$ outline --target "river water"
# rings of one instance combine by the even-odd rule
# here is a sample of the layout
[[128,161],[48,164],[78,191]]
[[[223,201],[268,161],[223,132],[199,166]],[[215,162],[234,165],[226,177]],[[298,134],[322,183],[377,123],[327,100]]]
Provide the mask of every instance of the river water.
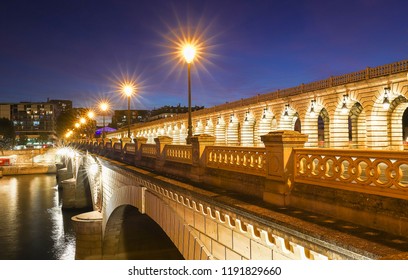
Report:
[[71,217],[85,211],[66,211],[61,209],[61,195],[57,185],[55,174],[47,175],[31,175],[5,176],[0,179],[0,259],[5,260],[46,260],[75,259],[75,234],[71,222]]

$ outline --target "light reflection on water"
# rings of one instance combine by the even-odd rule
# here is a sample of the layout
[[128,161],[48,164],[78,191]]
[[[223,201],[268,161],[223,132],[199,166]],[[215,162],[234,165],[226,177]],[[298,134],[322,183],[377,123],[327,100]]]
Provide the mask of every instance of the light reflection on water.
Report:
[[57,189],[55,175],[21,175],[13,177],[6,176],[0,179],[0,259],[17,260],[38,260],[75,259],[75,234],[71,224],[71,217],[84,211],[61,211],[60,191]]

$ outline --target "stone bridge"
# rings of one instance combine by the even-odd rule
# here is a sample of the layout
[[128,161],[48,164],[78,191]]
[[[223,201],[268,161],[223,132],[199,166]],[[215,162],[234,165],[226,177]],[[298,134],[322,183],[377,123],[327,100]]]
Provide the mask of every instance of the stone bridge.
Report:
[[127,127],[108,134],[107,139],[73,141],[59,165],[59,183],[63,188],[65,208],[91,205],[94,211],[77,216],[74,220],[77,233],[77,259],[112,259],[129,257],[126,253],[122,231],[127,205],[136,209],[141,216],[149,218],[170,241],[184,259],[356,259],[405,258],[408,248],[408,152],[403,150],[407,147],[408,127],[408,61],[404,60],[274,92],[260,95],[193,112],[193,137],[190,144],[186,144],[187,114],[130,126],[131,137],[127,139]]
[[408,247],[407,189],[408,185],[408,153],[404,151],[391,151],[320,149],[304,148],[308,136],[294,131],[274,131],[260,137],[265,147],[236,147],[216,146],[214,136],[208,135],[195,135],[191,145],[174,145],[170,137],[160,136],[155,138],[155,144],[148,144],[135,138],[135,143],[121,141],[73,143],[68,147],[61,150],[61,161],[58,165],[58,183],[63,189],[63,208],[80,208],[91,205],[93,211],[84,213],[73,218],[77,236],[76,259],[123,259],[130,258],[126,251],[126,240],[122,231],[126,218],[123,214],[127,206],[136,209],[140,215],[157,225],[184,259],[310,259],[358,259],[405,258]]

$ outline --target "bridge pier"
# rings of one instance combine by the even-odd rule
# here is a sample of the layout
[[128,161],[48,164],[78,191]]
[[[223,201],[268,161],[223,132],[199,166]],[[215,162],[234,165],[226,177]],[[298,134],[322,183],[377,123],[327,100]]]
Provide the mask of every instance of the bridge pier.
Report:
[[95,211],[85,213],[72,217],[73,226],[76,234],[76,245],[75,260],[98,260],[102,259],[102,213]]
[[68,179],[64,180],[60,183],[62,190],[62,208],[67,209],[79,209],[93,206],[92,205],[92,201],[90,194],[90,189],[88,179],[85,168],[82,165],[78,170],[78,174],[73,178]]

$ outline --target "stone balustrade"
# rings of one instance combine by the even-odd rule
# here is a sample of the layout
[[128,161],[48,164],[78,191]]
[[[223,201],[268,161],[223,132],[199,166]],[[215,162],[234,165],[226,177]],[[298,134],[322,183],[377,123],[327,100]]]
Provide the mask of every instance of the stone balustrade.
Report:
[[369,151],[353,150],[318,149],[305,149],[295,149],[295,182],[307,183],[317,185],[373,194],[378,194],[384,196],[408,198],[408,152],[402,151],[398,152],[394,151],[379,151],[373,150]]
[[156,145],[154,144],[142,144],[141,147],[141,152],[142,156],[147,157],[156,157]]
[[236,147],[228,147],[210,146],[206,148],[206,160],[205,162],[207,167],[239,172],[251,174],[255,175],[266,176],[267,171],[266,158],[266,152],[265,148]]
[[164,149],[164,156],[166,161],[171,161],[183,163],[192,164],[192,146],[190,145],[166,145]]

